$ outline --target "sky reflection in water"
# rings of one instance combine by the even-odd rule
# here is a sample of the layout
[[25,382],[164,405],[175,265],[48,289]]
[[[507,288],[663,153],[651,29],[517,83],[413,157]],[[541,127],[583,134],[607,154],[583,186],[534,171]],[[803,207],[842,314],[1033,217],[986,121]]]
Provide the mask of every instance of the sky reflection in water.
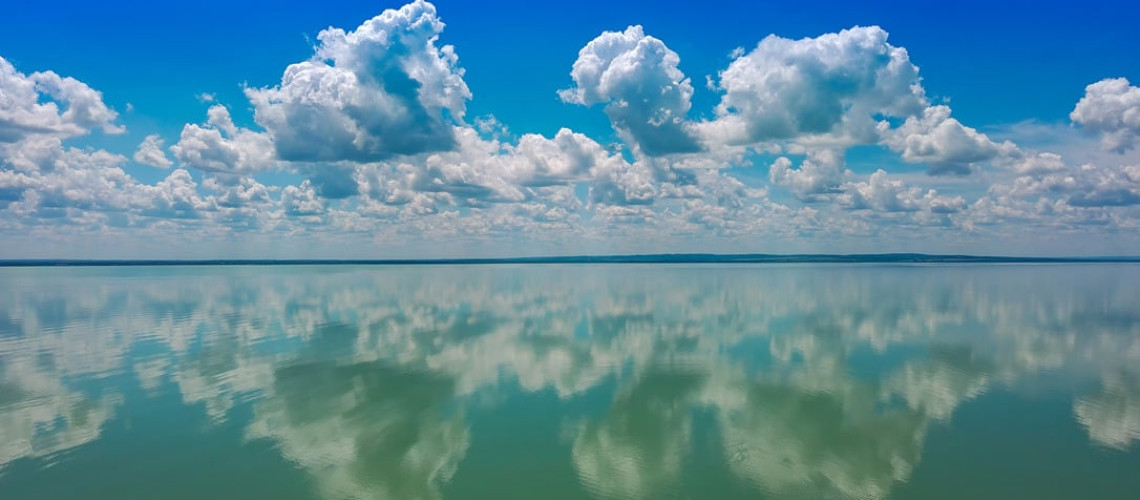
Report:
[[569,266],[98,268],[0,269],[0,498],[249,498],[406,499],[521,498],[1072,498],[1130,498],[1140,484],[1140,265],[896,266]]

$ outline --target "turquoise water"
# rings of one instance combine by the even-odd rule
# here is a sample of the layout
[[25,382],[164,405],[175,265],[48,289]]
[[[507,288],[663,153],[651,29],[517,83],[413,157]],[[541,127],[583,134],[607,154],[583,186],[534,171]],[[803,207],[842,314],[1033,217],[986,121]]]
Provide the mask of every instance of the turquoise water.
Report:
[[721,266],[523,265],[517,266],[0,268],[0,499],[532,499],[731,499],[735,498],[820,499],[1134,499],[1140,497],[1140,276],[1138,265]]

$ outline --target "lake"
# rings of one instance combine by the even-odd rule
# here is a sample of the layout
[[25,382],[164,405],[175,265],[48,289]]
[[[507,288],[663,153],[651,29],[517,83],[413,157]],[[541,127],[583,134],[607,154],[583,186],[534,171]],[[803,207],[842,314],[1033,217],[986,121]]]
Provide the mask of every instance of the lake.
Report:
[[1140,492],[1140,264],[885,265],[782,265],[223,266],[0,268],[0,499],[737,499],[1136,499]]

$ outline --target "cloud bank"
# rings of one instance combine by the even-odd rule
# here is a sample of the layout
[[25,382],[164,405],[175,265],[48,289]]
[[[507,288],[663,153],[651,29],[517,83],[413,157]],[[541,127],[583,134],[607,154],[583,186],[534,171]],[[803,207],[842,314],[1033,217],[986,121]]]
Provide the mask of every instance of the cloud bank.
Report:
[[[567,58],[569,87],[551,88],[564,103],[601,108],[620,142],[612,145],[566,126],[551,136],[513,131],[492,116],[468,117],[469,90],[457,48],[443,43],[445,25],[433,4],[420,0],[369,19],[353,29],[327,28],[319,33],[310,58],[284,67],[279,83],[244,86],[245,103],[220,103],[211,95],[203,122],[183,124],[177,138],[139,129],[132,151],[85,146],[85,141],[128,132],[99,92],[75,78],[44,71],[27,74],[0,57],[0,228],[12,240],[3,257],[57,256],[79,257],[75,237],[107,252],[116,240],[144,256],[200,256],[235,245],[276,256],[342,257],[528,253],[715,251],[968,251],[980,247],[1010,253],[1039,253],[1042,237],[1056,241],[1056,253],[1104,253],[1133,241],[1140,222],[1140,159],[1132,154],[1140,129],[1140,91],[1122,77],[1091,83],[1057,132],[1056,148],[1020,145],[959,121],[948,104],[931,100],[911,54],[878,26],[863,26],[796,40],[768,34],[752,48],[738,50],[702,90],[682,71],[682,56],[639,25],[602,33]],[[1071,154],[1086,136],[1099,140],[1100,154]],[[696,92],[712,92],[716,106],[694,110]],[[1065,246],[1077,234],[1095,246]],[[153,182],[153,169],[167,169],[166,178]],[[234,115],[248,107],[251,120]],[[327,245],[332,237],[352,244]]]

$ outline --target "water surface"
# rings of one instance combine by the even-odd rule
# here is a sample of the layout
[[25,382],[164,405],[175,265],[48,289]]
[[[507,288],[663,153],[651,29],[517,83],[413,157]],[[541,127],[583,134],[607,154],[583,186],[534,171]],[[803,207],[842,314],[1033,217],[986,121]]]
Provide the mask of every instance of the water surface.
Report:
[[1074,265],[638,265],[162,267],[0,269],[0,499],[247,498],[302,499],[734,499],[962,499],[1138,498],[1140,478],[1140,264]]

